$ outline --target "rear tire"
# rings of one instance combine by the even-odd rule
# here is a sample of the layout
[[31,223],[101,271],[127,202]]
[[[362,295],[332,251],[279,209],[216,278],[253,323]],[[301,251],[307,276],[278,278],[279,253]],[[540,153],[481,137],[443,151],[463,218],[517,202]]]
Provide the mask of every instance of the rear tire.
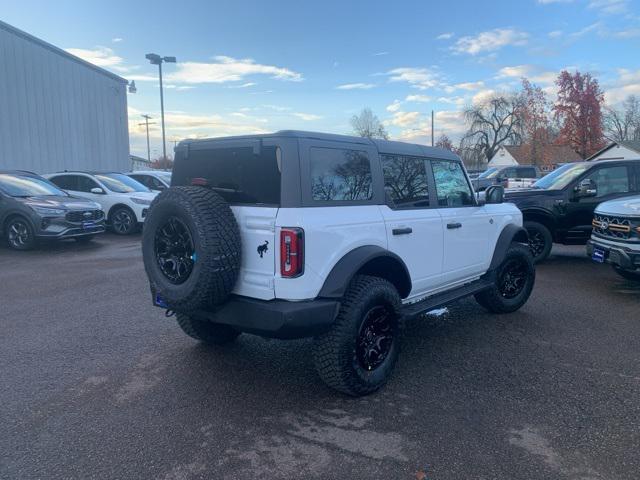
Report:
[[527,245],[513,243],[509,248],[503,261],[495,273],[495,283],[488,289],[476,294],[475,299],[479,304],[492,313],[508,313],[516,311],[526,303],[532,291],[535,281],[535,268],[530,250]]
[[543,224],[536,222],[524,222],[524,227],[527,231],[529,236],[529,247],[531,251],[534,263],[538,263],[544,261],[549,255],[551,251],[553,243],[553,238],[549,229]]
[[241,333],[227,325],[217,324],[209,321],[196,319],[181,313],[177,313],[176,316],[178,324],[183,331],[189,336],[206,344],[211,345],[223,345],[233,342]]
[[628,280],[635,281],[640,281],[640,272],[639,270],[635,270],[635,271],[623,269],[617,265],[613,265],[613,268],[616,273],[622,277]]
[[313,353],[314,363],[320,378],[331,388],[352,396],[360,396],[369,394],[381,388],[390,377],[400,352],[403,320],[400,310],[401,300],[396,288],[386,280],[377,277],[358,275],[352,282],[342,301],[340,310],[330,331],[315,338]]
[[6,223],[5,230],[5,237],[9,247],[15,250],[24,251],[34,249],[36,242],[33,230],[29,222],[25,218],[18,216],[12,218]]

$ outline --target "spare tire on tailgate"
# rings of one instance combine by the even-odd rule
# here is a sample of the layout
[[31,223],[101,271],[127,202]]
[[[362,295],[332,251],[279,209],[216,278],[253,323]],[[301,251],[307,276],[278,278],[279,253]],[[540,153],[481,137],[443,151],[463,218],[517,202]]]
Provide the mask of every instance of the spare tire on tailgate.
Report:
[[209,308],[224,302],[234,288],[240,268],[241,258],[240,232],[235,218],[229,206],[222,197],[212,190],[198,186],[176,186],[163,191],[153,201],[144,225],[142,244],[144,265],[153,290],[158,294],[170,309],[185,312]]

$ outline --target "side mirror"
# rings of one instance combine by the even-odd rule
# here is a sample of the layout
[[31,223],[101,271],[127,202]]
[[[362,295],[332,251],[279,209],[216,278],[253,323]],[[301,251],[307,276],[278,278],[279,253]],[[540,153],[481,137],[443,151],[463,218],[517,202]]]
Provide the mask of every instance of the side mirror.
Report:
[[103,194],[105,193],[103,189],[98,187],[93,187],[95,188],[91,188],[90,192],[94,194]]
[[597,196],[597,186],[595,182],[591,179],[583,179],[575,188],[576,196],[581,198],[588,197],[593,197]]
[[485,204],[499,204],[503,203],[504,199],[504,187],[500,185],[494,185],[487,188],[485,192]]

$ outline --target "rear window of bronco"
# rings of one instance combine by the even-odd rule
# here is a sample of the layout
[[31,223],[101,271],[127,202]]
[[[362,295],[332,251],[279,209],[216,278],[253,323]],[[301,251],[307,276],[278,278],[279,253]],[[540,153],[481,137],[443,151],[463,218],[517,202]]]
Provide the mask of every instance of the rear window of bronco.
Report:
[[191,150],[182,165],[176,165],[181,182],[190,182],[194,178],[205,178],[209,186],[218,193],[230,204],[243,205],[280,205],[280,191],[281,175],[278,158],[278,147],[261,147],[259,154],[250,147],[218,148]]

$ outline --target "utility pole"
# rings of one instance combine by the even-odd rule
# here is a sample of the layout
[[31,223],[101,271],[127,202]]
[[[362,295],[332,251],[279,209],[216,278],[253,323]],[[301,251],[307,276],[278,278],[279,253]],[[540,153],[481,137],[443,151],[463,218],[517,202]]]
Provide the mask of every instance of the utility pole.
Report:
[[434,112],[432,109],[431,114],[431,145],[433,148],[434,144]]
[[138,125],[140,126],[145,125],[146,127],[146,137],[147,145],[148,161],[151,162],[150,155],[150,151],[149,130],[149,125],[153,125],[156,123],[154,122],[149,122],[149,121],[152,117],[146,114],[140,115],[145,119],[145,123],[139,123]]

